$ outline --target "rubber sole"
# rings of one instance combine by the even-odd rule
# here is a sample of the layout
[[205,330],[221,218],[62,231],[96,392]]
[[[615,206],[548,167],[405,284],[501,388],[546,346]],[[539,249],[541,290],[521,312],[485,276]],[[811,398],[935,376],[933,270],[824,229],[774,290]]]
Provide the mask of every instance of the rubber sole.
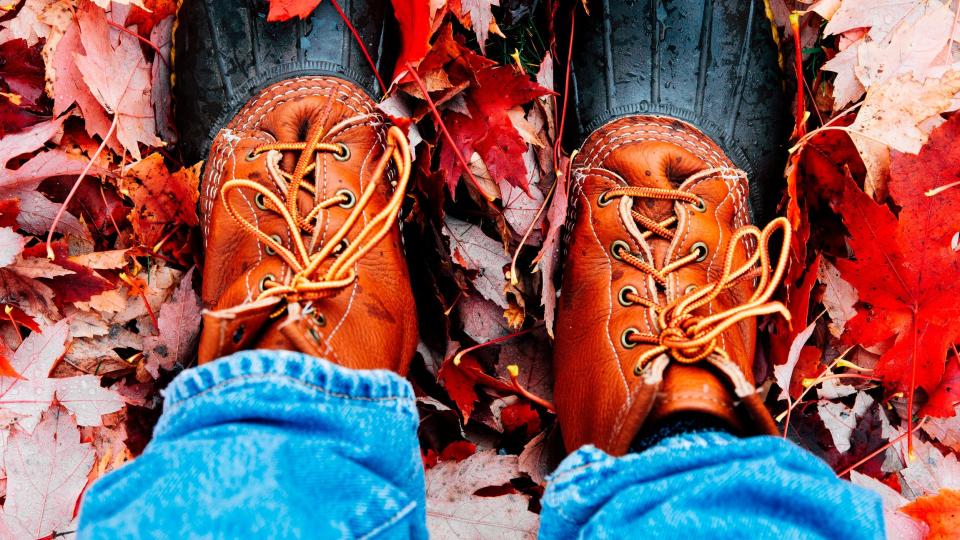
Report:
[[717,142],[735,164],[747,172],[751,180],[751,210],[755,222],[764,223],[773,213],[782,184],[787,138],[791,123],[777,51],[762,0],[603,0],[591,3],[591,16],[578,9],[572,69],[572,102],[575,113],[573,138],[578,146],[593,130],[619,117],[638,114],[673,117],[692,123]]
[[[330,75],[349,80],[364,89],[375,99],[382,93],[373,72],[355,38],[330,2],[321,2],[308,19],[266,23],[269,6],[267,0],[183,0],[178,13],[178,24],[174,39],[174,84],[176,120],[180,130],[180,148],[185,159],[190,163],[204,158],[215,135],[245,103],[265,87],[282,80],[307,75]],[[360,35],[380,74],[388,81],[398,47],[393,47],[395,31],[388,0],[339,0],[339,4]]]

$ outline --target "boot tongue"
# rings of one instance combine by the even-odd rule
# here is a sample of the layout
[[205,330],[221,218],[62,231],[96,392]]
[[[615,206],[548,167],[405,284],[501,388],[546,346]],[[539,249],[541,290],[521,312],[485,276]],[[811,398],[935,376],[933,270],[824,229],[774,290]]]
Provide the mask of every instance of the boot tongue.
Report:
[[[666,189],[676,189],[690,176],[709,167],[704,161],[692,153],[677,145],[661,141],[647,141],[634,144],[624,145],[610,153],[603,165],[622,176],[630,186]],[[632,209],[657,221],[663,221],[675,215],[675,201],[647,198],[636,198]],[[670,240],[653,235],[648,242],[653,250],[657,266],[663,266]]]
[[[309,96],[299,99],[291,100],[276,107],[266,115],[260,126],[262,130],[273,135],[278,142],[293,143],[306,141],[310,132],[319,125],[326,131],[345,118],[346,109],[335,100],[319,96]],[[299,157],[297,152],[284,152],[281,167],[288,172],[293,170]]]

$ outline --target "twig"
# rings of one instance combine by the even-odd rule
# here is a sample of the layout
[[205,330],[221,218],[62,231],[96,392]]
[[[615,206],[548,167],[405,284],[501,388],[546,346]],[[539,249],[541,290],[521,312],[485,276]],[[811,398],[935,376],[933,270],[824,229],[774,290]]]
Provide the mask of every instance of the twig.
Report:
[[[900,435],[886,444],[882,446],[848,468],[837,474],[838,478],[845,476],[858,467],[867,462],[877,455],[898,442],[905,437],[912,436],[912,433],[921,428],[928,418],[924,417],[916,426]],[[912,456],[912,450],[910,450],[908,455]]]
[[52,239],[56,229],[69,203],[73,198],[81,183],[89,171],[94,162],[100,154],[113,134],[117,126],[118,122],[119,114],[114,113],[114,117],[109,129],[98,148],[91,157],[66,197],[62,205],[58,211],[48,232],[46,243],[46,254],[49,261],[55,258],[52,247]]

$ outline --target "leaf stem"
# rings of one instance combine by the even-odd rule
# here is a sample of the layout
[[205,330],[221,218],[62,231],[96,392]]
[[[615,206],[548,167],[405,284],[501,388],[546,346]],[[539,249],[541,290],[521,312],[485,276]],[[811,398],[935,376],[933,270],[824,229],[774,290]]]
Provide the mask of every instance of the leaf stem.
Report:
[[426,87],[413,65],[408,61],[406,65],[411,76],[423,95],[434,117],[437,124],[452,150],[456,158],[474,186],[483,196],[488,203],[492,203],[493,200],[481,186],[479,182],[474,175],[464,157],[452,138],[443,121],[440,114],[428,92]]
[[52,261],[55,257],[52,247],[52,239],[58,225],[70,202],[77,191],[82,181],[88,173],[94,162],[103,150],[109,140],[112,136],[118,124],[119,114],[115,113],[111,125],[98,148],[90,158],[87,164],[84,168],[66,197],[55,217],[48,232],[46,243],[46,254],[48,259]]

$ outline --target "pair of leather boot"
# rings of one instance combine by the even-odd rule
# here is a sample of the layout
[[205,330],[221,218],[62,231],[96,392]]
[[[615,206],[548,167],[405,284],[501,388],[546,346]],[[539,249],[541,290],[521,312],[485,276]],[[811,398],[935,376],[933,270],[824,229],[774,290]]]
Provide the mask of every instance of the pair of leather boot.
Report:
[[[757,229],[770,212],[768,193],[777,193],[785,141],[784,100],[775,51],[762,1],[707,2],[647,0],[596,8],[579,21],[573,66],[575,124],[582,144],[571,165],[561,293],[557,308],[554,362],[556,407],[568,449],[590,442],[614,454],[625,453],[641,429],[661,419],[692,412],[713,416],[741,434],[777,432],[754,386],[753,369],[757,316],[785,311],[770,299],[783,271],[784,247],[771,262],[768,242],[777,230],[790,234],[783,218]],[[296,349],[353,368],[386,368],[405,375],[417,343],[416,313],[397,218],[412,169],[407,138],[375,108],[374,73],[334,7],[323,2],[308,20],[265,24],[263,2],[184,2],[175,42],[177,113],[188,158],[207,156],[201,186],[201,210],[205,247],[202,296],[205,306],[199,356],[202,363],[245,348]],[[387,2],[351,2],[346,12],[378,66],[392,65]]]

